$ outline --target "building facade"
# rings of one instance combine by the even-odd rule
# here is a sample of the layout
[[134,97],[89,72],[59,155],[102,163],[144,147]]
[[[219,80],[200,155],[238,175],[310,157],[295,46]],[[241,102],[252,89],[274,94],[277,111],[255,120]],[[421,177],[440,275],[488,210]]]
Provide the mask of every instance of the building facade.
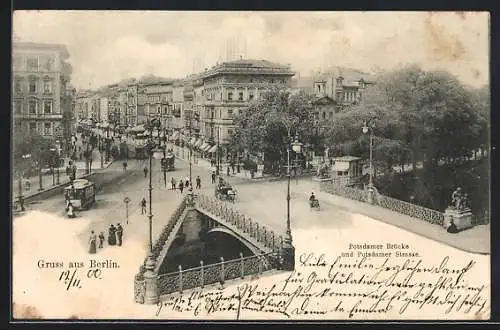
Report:
[[336,67],[316,75],[313,80],[313,92],[315,97],[320,98],[327,97],[335,101],[339,111],[349,106],[362,104],[369,95],[371,87],[374,83],[374,77],[368,73],[349,68]]
[[71,65],[65,61],[70,57],[65,45],[35,43],[13,42],[12,69],[13,76],[12,93],[14,129],[27,129],[31,131],[35,131],[44,136],[59,140],[66,146],[72,133],[73,107],[74,101],[70,99],[74,96],[73,90],[69,87],[72,71]]
[[214,143],[225,144],[229,143],[234,129],[233,119],[239,112],[248,107],[254,102],[260,99],[265,91],[276,86],[287,89],[291,87],[291,78],[295,75],[289,65],[283,65],[263,60],[239,60],[228,62],[223,62],[202,73],[199,78],[202,82],[200,109],[200,133],[203,138]]
[[149,117],[154,117],[159,118],[163,128],[172,129],[171,117],[172,117],[171,109],[173,101],[173,80],[166,80],[150,83],[144,83],[145,103],[146,108],[145,110]]

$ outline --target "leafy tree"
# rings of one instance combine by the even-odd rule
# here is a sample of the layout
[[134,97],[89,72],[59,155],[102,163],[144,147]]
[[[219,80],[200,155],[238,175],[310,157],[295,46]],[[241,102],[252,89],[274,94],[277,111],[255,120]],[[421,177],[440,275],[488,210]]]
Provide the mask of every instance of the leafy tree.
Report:
[[311,97],[303,93],[293,94],[282,89],[275,88],[265,93],[262,100],[242,111],[234,120],[236,127],[230,147],[235,153],[243,151],[251,155],[264,154],[264,173],[278,172],[281,164],[285,161],[287,154],[287,146],[290,142],[288,135],[292,138],[297,134],[302,144],[308,143],[314,145],[315,140],[314,119],[311,110]]
[[[13,161],[13,166],[14,172],[21,174],[29,170],[33,166],[34,162],[38,162],[44,165],[50,161],[52,154],[50,150],[52,147],[51,140],[41,135],[36,132],[32,132],[20,125],[16,125],[12,135],[13,141],[12,151]],[[22,156],[26,156],[30,155],[29,159]]]

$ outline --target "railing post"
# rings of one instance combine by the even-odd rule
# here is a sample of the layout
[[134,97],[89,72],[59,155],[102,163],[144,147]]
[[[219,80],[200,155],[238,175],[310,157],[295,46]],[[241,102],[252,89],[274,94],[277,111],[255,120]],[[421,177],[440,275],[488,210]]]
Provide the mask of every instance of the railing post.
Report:
[[201,259],[200,264],[200,285],[203,289],[204,285],[204,263]]
[[220,257],[221,263],[221,268],[220,275],[221,285],[223,285],[225,281],[225,275],[224,258],[222,257]]
[[244,263],[243,254],[244,253],[240,252],[240,261],[241,275],[241,279],[245,278],[244,277]]
[[248,232],[250,236],[253,236],[252,226],[252,222],[251,218],[248,218],[248,230],[249,228]]
[[275,239],[274,232],[270,233],[273,235],[271,237],[272,241],[272,248],[275,249]]
[[182,295],[183,289],[183,285],[182,270],[182,266],[180,265],[178,266],[179,274],[179,293],[181,293]]

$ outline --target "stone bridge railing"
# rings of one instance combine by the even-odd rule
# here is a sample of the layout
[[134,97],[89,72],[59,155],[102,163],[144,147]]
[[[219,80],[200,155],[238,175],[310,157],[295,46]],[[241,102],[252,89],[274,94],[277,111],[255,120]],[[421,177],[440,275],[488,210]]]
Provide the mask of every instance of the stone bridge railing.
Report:
[[[444,220],[444,214],[438,211],[389,197],[376,192],[371,204],[396,212],[434,224],[442,225]],[[339,185],[337,185],[327,182],[320,183],[320,190],[332,194],[367,203],[369,202],[369,192],[366,190],[357,189]]]
[[[294,250],[290,243],[284,248],[285,240],[283,236],[260,224],[256,221],[242,214],[223,203],[203,195],[193,196],[188,194],[181,202],[162,231],[159,238],[153,246],[152,251],[146,258],[135,277],[134,291],[136,303],[157,304],[161,295],[219,282],[223,284],[225,280],[240,278],[250,275],[260,274],[271,269],[278,269],[293,270]],[[182,219],[183,212],[192,207],[200,212],[205,212],[215,217],[214,220],[234,231],[259,249],[263,253],[245,258],[240,254],[241,258],[225,261],[221,257],[221,263],[206,265],[201,262],[200,267],[183,270],[179,265],[179,271],[167,274],[159,275],[156,264],[162,251],[167,243],[174,238],[174,229]]]
[[177,292],[182,293],[183,291],[216,283],[224,284],[225,281],[239,278],[243,279],[247,276],[252,275],[259,275],[266,271],[279,268],[279,259],[277,251],[269,253],[245,257],[241,253],[239,258],[227,261],[221,258],[221,262],[215,264],[205,265],[201,261],[199,267],[192,268],[184,270],[179,265],[179,271],[160,275],[158,281],[158,288],[160,296]]
[[204,195],[198,195],[196,203],[196,208],[201,209],[217,217],[216,221],[221,221],[221,224],[228,224],[236,228],[259,244],[274,251],[282,247],[284,240],[283,236],[268,228],[260,224],[255,220],[238,212],[227,204],[206,196]]
[[[189,196],[185,196],[181,201],[179,205],[171,215],[169,220],[163,229],[157,241],[153,244],[151,256],[152,256],[152,260],[156,260],[160,254],[164,246],[172,235],[173,229],[177,222],[181,220],[181,216],[187,207],[189,202]],[[146,264],[150,258],[149,254],[145,259],[138,272],[135,277],[135,301],[139,303],[144,303],[144,297],[146,289],[146,285],[144,277],[144,274],[146,270]]]

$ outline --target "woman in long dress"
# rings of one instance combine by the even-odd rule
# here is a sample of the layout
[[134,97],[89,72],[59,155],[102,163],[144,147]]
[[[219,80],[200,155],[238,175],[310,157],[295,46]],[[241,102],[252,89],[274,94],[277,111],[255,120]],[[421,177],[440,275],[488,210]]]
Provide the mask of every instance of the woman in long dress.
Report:
[[108,242],[109,243],[107,244],[111,246],[116,245],[116,235],[115,237],[116,228],[111,224],[109,228]]
[[97,237],[96,236],[94,232],[95,231],[91,231],[91,233],[89,243],[89,253],[91,254],[95,254],[96,252]]

